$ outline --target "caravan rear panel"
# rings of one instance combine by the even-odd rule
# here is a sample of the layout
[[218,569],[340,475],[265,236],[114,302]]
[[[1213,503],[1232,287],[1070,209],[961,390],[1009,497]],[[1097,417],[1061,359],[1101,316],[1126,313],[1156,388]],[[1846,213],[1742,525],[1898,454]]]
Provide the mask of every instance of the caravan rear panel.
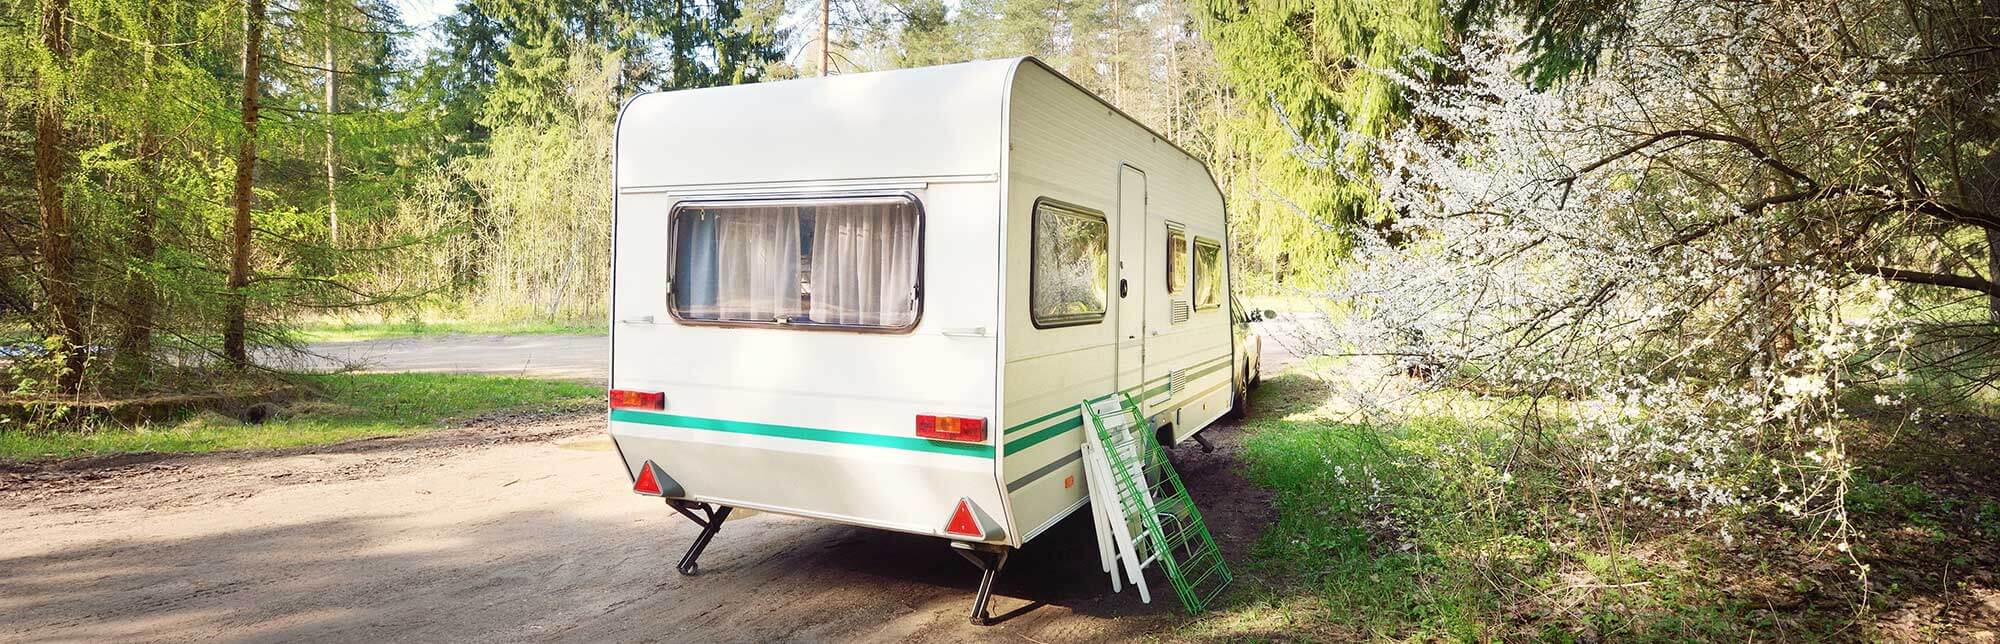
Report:
[[919,414],[997,420],[997,220],[1000,107],[1005,65],[981,66],[647,95],[630,103],[620,120],[614,266],[611,389],[664,392],[662,409],[613,409],[609,427],[630,473],[653,461],[685,498],[922,534],[939,534],[960,498],[996,518],[1004,505],[995,477],[995,435],[974,443],[924,439],[915,434]]

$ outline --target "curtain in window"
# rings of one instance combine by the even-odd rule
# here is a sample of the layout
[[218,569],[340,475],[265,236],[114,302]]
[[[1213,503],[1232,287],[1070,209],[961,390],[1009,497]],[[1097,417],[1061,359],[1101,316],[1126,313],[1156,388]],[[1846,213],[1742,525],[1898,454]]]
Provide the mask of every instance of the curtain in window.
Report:
[[716,306],[717,288],[718,215],[711,211],[693,211],[681,215],[676,236],[674,282],[675,303],[684,317],[711,320],[718,318],[719,312]]
[[809,320],[816,323],[902,327],[913,322],[916,314],[914,295],[918,253],[918,220],[913,209],[899,203],[821,206],[815,210],[810,272],[811,291]]
[[768,321],[798,316],[802,312],[799,270],[801,250],[798,207],[725,211],[720,214],[717,256],[717,300],[721,318],[727,320]]

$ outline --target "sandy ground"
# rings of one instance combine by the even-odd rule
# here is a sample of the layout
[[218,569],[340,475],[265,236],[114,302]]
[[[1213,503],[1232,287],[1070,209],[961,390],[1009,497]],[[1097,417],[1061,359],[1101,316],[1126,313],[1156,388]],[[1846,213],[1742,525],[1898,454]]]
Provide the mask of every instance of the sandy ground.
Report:
[[[965,622],[977,572],[938,540],[765,514],[730,520],[703,558],[700,577],[682,577],[671,568],[697,529],[654,500],[630,494],[596,415],[559,418],[496,418],[419,437],[365,441],[308,450],[185,457],[100,459],[0,472],[0,593],[0,640],[29,642],[166,640],[517,641],[678,641],[967,640],[1056,641],[1120,639],[1166,627],[1182,619],[1169,594],[1146,606],[1131,591],[1113,596],[1097,566],[1086,514],[1080,514],[1016,554],[998,585],[992,611],[1006,621],[983,629]],[[1182,470],[1229,558],[1240,563],[1269,518],[1268,501],[1234,471],[1237,431],[1215,430],[1221,449],[1211,455],[1184,448]]]
[[[155,640],[534,641],[1063,641],[1124,639],[1169,627],[1183,619],[1163,580],[1154,604],[1141,604],[1132,590],[1114,596],[1098,568],[1087,513],[1079,513],[1015,554],[997,586],[992,612],[1005,621],[983,629],[966,623],[977,571],[938,540],[765,514],[731,518],[703,558],[700,577],[682,577],[672,567],[698,529],[654,500],[630,494],[598,415],[550,417],[495,416],[417,437],[357,441],[328,447],[181,457],[127,456],[34,465],[0,465],[0,640],[30,642]],[[1241,564],[1271,516],[1267,497],[1237,473],[1239,430],[1221,426],[1209,431],[1220,449],[1211,455],[1184,446],[1177,455],[1182,473],[1230,561]],[[444,364],[460,358],[409,356],[407,349],[379,355]],[[546,335],[521,342],[585,342]],[[552,361],[537,358],[512,362],[545,369]],[[1266,353],[1268,370],[1290,358]]]

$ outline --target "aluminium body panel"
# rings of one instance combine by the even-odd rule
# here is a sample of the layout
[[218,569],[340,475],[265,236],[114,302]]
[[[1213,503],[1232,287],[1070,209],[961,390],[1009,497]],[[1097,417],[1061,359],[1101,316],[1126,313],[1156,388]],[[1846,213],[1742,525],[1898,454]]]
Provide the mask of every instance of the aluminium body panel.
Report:
[[[1169,299],[1164,291],[1165,259],[1164,227],[1169,220],[1206,239],[1225,240],[1222,197],[1205,167],[1197,160],[1037,61],[1027,60],[1016,70],[1008,105],[1005,224],[1006,261],[1003,300],[1002,448],[1001,478],[1008,491],[1010,522],[1030,538],[1081,507],[1087,496],[1081,460],[1082,426],[1079,401],[1129,388],[1149,413],[1185,417],[1174,426],[1179,438],[1194,433],[1227,410],[1213,410],[1212,390],[1227,390],[1231,349],[1227,307],[1197,310],[1181,323],[1168,321]],[[1105,318],[1096,324],[1037,329],[1029,309],[1033,212],[1039,200],[1054,200],[1104,215],[1110,227],[1109,301]],[[1143,204],[1133,204],[1130,176],[1142,174]],[[1137,338],[1121,338],[1121,330],[1132,331],[1131,315],[1142,316]],[[1138,306],[1119,306],[1119,280]],[[1132,219],[1143,217],[1139,232],[1128,234]],[[1145,245],[1139,253],[1130,252],[1133,243]]]

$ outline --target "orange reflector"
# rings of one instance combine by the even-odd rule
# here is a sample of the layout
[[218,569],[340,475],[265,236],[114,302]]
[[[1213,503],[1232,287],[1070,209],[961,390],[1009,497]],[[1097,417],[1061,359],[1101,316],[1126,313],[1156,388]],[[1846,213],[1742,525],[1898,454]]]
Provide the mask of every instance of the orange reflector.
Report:
[[985,539],[984,531],[973,514],[968,500],[962,497],[946,526],[945,532],[951,534],[979,539]]
[[944,416],[921,414],[916,416],[916,435],[922,438],[962,442],[983,442],[986,438],[986,424],[983,418]]
[[627,408],[660,410],[664,408],[664,393],[613,389],[608,394],[610,408]]
[[655,467],[652,462],[648,461],[642,467],[633,487],[635,493],[652,496],[664,496],[655,471]]

